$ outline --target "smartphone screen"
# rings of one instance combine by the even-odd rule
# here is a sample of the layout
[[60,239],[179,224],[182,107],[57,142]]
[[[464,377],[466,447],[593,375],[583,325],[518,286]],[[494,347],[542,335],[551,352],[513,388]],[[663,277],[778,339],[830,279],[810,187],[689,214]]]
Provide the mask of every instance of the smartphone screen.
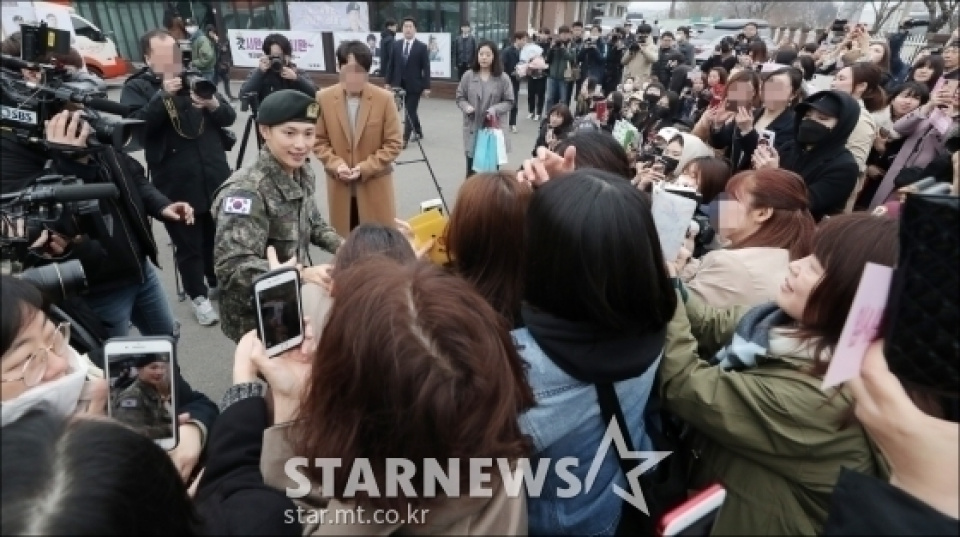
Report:
[[259,334],[268,356],[274,356],[303,342],[303,330],[299,274],[295,268],[287,268],[265,274],[254,282],[254,294]]
[[940,91],[950,96],[952,96],[956,94],[960,85],[960,80],[948,79],[944,80],[942,85]]
[[108,411],[110,416],[155,441],[161,447],[168,450],[175,448],[178,443],[176,401],[173,379],[175,372],[175,353],[172,339],[159,337],[143,337],[139,338],[117,338],[109,340],[104,347],[107,380],[109,384]]
[[595,110],[597,118],[602,121],[606,121],[607,111],[607,103],[606,99],[601,101],[597,101],[595,105]]
[[758,145],[763,146],[770,148],[774,146],[775,137],[775,133],[771,131],[767,130],[760,130],[759,136]]

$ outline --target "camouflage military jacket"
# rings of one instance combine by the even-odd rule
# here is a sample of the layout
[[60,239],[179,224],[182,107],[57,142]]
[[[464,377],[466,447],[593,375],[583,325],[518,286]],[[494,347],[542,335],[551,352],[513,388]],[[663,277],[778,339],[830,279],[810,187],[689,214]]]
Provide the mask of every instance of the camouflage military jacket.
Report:
[[172,418],[169,410],[157,390],[153,387],[141,381],[137,380],[113,399],[113,417],[139,431],[153,439],[159,439],[172,437]]
[[296,255],[299,264],[307,264],[308,246],[312,243],[334,254],[343,240],[321,216],[315,202],[315,176],[309,165],[305,165],[292,176],[284,172],[279,163],[265,146],[255,163],[234,173],[218,190],[212,206],[216,223],[214,250],[214,264],[220,290],[220,310],[222,331],[236,342],[247,332],[257,327],[251,298],[252,281],[269,270],[265,252],[268,246],[274,246],[281,263]]

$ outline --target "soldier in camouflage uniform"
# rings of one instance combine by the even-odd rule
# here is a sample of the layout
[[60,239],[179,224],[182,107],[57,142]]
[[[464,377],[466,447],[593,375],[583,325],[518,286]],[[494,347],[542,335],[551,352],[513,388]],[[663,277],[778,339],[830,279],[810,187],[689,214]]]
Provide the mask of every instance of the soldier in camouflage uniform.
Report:
[[[214,265],[220,288],[221,328],[228,337],[237,342],[247,332],[256,328],[256,317],[252,301],[252,281],[269,270],[266,254],[267,247],[273,246],[281,263],[295,256],[298,263],[304,263],[308,258],[308,249],[310,242],[334,254],[343,240],[321,216],[315,202],[315,175],[306,159],[313,148],[319,106],[313,98],[294,90],[281,90],[270,95],[261,104],[258,115],[258,129],[266,141],[256,162],[235,172],[218,190],[213,205],[216,222],[214,249]],[[301,272],[304,281],[315,267],[306,267]]]
[[149,355],[137,363],[138,377],[136,381],[113,398],[112,414],[115,419],[128,425],[154,440],[173,437],[173,424],[169,397],[171,390],[169,363],[159,355]]

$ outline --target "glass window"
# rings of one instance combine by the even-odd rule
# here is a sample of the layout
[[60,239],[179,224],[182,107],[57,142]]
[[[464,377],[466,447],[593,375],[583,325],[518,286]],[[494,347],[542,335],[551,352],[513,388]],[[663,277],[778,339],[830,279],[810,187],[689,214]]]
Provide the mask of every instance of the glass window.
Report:
[[455,38],[459,33],[459,26],[462,20],[460,2],[454,1],[440,1],[440,32],[450,33]]
[[498,44],[501,48],[509,43],[511,33],[510,29],[511,9],[512,3],[508,2],[471,0],[467,2],[468,8],[468,21],[473,28],[473,33],[480,39],[488,39]]
[[[414,14],[412,1],[407,0],[405,1],[379,1],[367,2],[370,10],[371,30],[378,31],[383,31],[386,20],[394,20],[399,24],[403,17]],[[400,30],[398,25],[398,31]]]
[[441,24],[439,16],[438,18],[437,2],[429,0],[417,0],[415,5],[414,16],[417,20],[417,26],[418,32],[440,32]]

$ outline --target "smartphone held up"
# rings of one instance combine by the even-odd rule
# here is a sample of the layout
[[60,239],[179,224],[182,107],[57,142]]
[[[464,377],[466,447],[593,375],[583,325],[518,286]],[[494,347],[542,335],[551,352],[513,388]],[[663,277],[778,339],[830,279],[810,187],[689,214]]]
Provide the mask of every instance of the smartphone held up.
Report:
[[285,267],[264,274],[253,282],[253,298],[257,321],[258,335],[266,351],[267,356],[272,357],[301,344],[304,339],[304,332],[301,296],[301,286],[299,272],[293,267]]
[[109,339],[104,347],[106,374],[109,383],[108,414],[115,419],[129,426],[153,440],[157,445],[166,450],[171,450],[177,446],[179,439],[176,407],[177,401],[175,385],[172,379],[176,373],[176,360],[174,340],[169,337],[127,337]]

